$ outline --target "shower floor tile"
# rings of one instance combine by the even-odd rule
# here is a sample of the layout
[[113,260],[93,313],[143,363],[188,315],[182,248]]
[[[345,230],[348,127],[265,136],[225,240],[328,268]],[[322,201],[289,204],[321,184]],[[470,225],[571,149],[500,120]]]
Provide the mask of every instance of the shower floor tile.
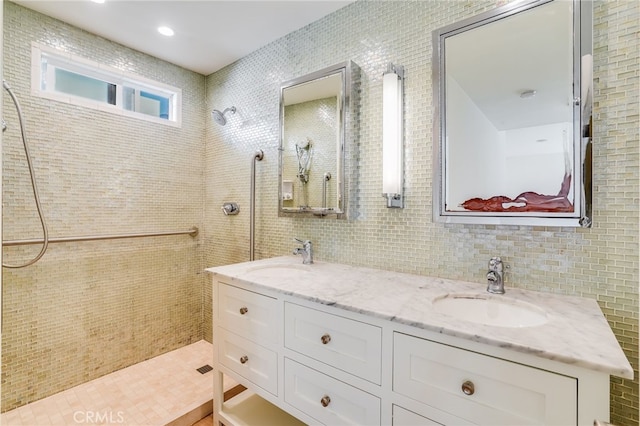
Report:
[[[211,365],[213,360],[213,349],[210,343],[202,340],[197,342],[115,372],[43,399],[4,413],[0,416],[0,423],[4,426],[27,426],[101,424],[142,425],[146,426],[159,425],[191,425],[212,412],[213,376],[212,371],[202,374],[195,370],[207,364]],[[233,388],[236,384],[225,377],[230,383],[225,382],[225,390]]]

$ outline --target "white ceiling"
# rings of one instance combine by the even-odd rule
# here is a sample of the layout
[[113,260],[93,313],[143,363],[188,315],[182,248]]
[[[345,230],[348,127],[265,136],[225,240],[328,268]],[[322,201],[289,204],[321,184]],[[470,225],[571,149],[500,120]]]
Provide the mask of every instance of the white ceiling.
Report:
[[[148,0],[106,0],[103,5],[87,0],[11,0],[16,3],[113,41],[204,75],[208,75],[285,35],[321,18],[356,0],[294,0],[282,1],[260,0],[253,1],[237,0],[166,0],[162,1]],[[173,37],[161,36],[156,29],[162,25],[171,27],[176,33]]]
[[[498,130],[528,127],[560,122],[571,122],[573,118],[573,83],[572,2],[558,1],[539,6],[522,13],[458,34],[446,40],[447,74],[453,77],[471,99]],[[523,100],[519,94],[528,90],[536,90],[536,96]]]

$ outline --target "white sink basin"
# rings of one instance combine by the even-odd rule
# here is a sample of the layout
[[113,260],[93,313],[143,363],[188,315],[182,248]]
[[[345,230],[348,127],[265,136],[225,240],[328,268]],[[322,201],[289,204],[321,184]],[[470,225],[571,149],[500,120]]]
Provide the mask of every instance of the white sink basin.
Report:
[[287,275],[303,273],[304,274],[309,272],[313,265],[305,265],[301,263],[299,264],[274,264],[257,266],[248,268],[244,275],[259,276],[267,278],[285,278]]
[[500,295],[462,294],[453,293],[437,298],[433,303],[433,308],[438,312],[464,321],[493,326],[517,328],[539,326],[548,322],[547,314],[537,306]]

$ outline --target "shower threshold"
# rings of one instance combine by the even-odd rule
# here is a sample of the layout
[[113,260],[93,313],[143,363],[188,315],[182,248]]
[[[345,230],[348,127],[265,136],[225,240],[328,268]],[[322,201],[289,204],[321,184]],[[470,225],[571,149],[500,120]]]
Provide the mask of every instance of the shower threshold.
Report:
[[[189,426],[212,413],[213,373],[204,367],[202,374],[198,369],[213,362],[213,348],[209,342],[202,340],[197,342],[109,374],[45,398],[6,412],[1,415],[0,422],[3,426],[27,426],[101,424],[177,426]],[[226,377],[225,390],[232,392],[238,389],[238,385]]]

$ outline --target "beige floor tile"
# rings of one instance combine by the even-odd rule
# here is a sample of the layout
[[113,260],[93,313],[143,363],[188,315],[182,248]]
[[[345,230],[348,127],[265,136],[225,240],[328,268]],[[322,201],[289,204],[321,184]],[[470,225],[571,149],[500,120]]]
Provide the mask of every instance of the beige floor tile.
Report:
[[[95,424],[108,424],[111,420],[124,425],[159,425],[183,415],[189,411],[211,400],[213,392],[213,372],[202,374],[195,370],[206,364],[211,365],[213,356],[211,344],[203,340],[168,353],[118,371],[8,412],[4,413],[0,416],[0,422],[3,426],[64,425]],[[212,421],[198,426],[212,426]]]

